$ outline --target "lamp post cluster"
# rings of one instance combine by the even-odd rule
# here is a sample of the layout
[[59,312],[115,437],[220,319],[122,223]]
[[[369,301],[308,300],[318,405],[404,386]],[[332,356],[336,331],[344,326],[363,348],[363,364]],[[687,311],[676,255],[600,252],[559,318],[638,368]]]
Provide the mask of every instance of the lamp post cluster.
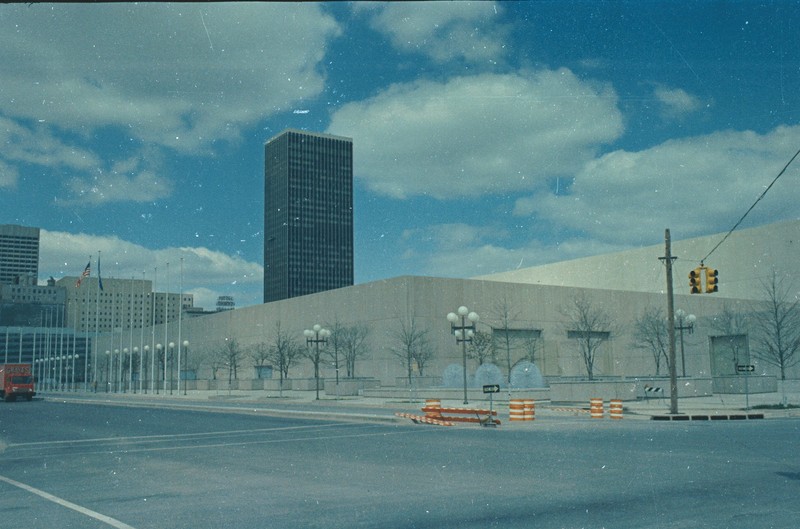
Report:
[[33,367],[36,379],[45,381],[45,389],[61,390],[66,382],[69,382],[70,388],[75,389],[75,362],[80,359],[80,355],[76,354],[67,354],[65,355],[53,355],[33,360]]
[[[162,359],[162,351],[166,354],[168,348],[168,356],[163,357],[164,365],[164,391],[166,392],[168,380],[170,395],[175,388],[180,393],[180,380],[178,380],[178,387],[174,388],[174,364],[175,360],[174,351],[176,346],[175,342],[169,342],[166,349],[161,343],[155,344],[154,354],[150,355],[151,349],[149,345],[144,345],[141,349],[142,354],[139,360],[139,374],[138,387],[140,392],[146,393],[149,388],[159,394],[159,381],[156,376],[156,358]],[[126,347],[122,349],[106,350],[106,392],[126,392],[129,387],[132,392],[136,392],[136,386],[133,376],[133,357],[139,354],[140,350],[137,345],[130,350]],[[181,377],[181,360],[188,363],[189,341],[185,340],[181,343],[182,349],[178,347],[178,377]],[[187,377],[184,372],[183,383],[184,381],[183,393],[187,395]],[[146,374],[148,357],[150,361],[150,374],[148,383]],[[123,373],[127,355],[128,376]],[[74,381],[74,371],[72,375]]]
[[316,353],[313,364],[314,362],[316,385],[316,400],[319,400],[319,361],[320,355],[319,350],[320,344],[327,345],[327,340],[331,333],[329,330],[324,328],[319,324],[315,324],[311,329],[306,329],[303,333],[306,338],[306,343],[308,347],[314,345],[316,348]]
[[678,309],[675,313],[675,330],[679,330],[682,372],[682,376],[686,377],[685,353],[684,350],[684,331],[686,331],[690,334],[692,334],[694,329],[694,324],[697,318],[692,314],[688,314],[682,309]]
[[479,319],[478,314],[470,311],[466,306],[460,306],[455,313],[451,312],[446,316],[451,325],[451,329],[456,339],[456,343],[462,346],[464,404],[468,404],[467,381],[467,355],[466,351],[467,343],[471,343],[475,330],[475,325]]

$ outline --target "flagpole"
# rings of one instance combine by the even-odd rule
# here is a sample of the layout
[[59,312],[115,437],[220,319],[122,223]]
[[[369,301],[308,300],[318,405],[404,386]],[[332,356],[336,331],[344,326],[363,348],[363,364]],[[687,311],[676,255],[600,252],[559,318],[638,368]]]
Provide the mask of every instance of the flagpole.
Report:
[[158,392],[158,387],[155,381],[155,357],[156,353],[155,342],[155,290],[157,286],[157,266],[154,269],[154,282],[151,291],[151,333],[152,341],[150,373],[151,389],[151,394],[153,391]]
[[146,271],[143,270],[142,275],[142,287],[140,319],[140,341],[139,348],[140,346],[139,367],[139,392],[142,393],[144,389],[144,383],[143,379],[144,373],[144,361],[145,357],[144,342],[144,322],[145,284]]
[[[169,262],[166,262],[166,286],[165,299],[164,322],[164,391],[166,395],[167,373],[167,361],[168,339],[168,323],[169,319],[168,310],[169,282]],[[171,380],[170,382],[170,389],[171,387]]]
[[99,308],[100,292],[102,288],[101,277],[100,262],[101,252],[98,251],[97,269],[98,275],[98,287],[96,293],[95,329],[94,350],[94,367],[93,384],[97,384],[98,351],[99,327]]
[[[88,323],[89,313],[89,288],[85,289],[84,310],[84,391],[88,391],[88,377],[89,355]],[[89,262],[91,262],[91,254],[89,257]]]
[[181,334],[182,320],[182,304],[183,282],[183,257],[180,257],[180,264],[179,296],[178,305],[179,314],[178,325],[178,338],[177,351],[178,349],[177,368],[178,394],[180,394],[181,368],[181,356],[182,338]]

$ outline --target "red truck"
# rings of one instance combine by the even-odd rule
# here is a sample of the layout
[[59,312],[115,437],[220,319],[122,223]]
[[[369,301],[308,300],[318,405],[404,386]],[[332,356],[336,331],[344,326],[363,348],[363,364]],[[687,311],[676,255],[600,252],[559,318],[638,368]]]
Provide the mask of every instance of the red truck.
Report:
[[0,364],[0,397],[9,402],[17,399],[17,397],[23,397],[29,401],[35,396],[34,378],[31,371],[31,364]]

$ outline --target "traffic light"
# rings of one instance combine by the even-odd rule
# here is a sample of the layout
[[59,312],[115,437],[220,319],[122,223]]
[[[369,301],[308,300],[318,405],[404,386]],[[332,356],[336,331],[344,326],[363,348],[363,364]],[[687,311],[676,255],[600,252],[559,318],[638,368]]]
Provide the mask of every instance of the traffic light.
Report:
[[689,274],[689,283],[691,288],[690,293],[693,294],[697,294],[701,293],[701,268],[699,267],[692,270]]
[[718,292],[718,288],[717,284],[718,280],[718,270],[711,268],[706,268],[705,272],[706,276],[706,287],[705,292],[708,293]]

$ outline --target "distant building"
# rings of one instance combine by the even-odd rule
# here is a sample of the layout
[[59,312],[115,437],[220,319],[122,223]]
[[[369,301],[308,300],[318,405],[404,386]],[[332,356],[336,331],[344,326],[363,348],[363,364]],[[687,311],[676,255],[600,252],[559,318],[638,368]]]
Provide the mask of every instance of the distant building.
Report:
[[9,224],[2,224],[0,228],[0,284],[20,284],[20,282],[30,282],[32,277],[34,286],[38,277],[39,255],[40,229]]
[[231,310],[235,309],[235,302],[233,296],[224,295],[222,296],[218,296],[216,304],[216,308],[217,312]]
[[265,148],[265,189],[264,302],[276,301],[353,285],[354,278],[353,223],[353,144],[350,138],[293,130],[288,130],[267,141]]

